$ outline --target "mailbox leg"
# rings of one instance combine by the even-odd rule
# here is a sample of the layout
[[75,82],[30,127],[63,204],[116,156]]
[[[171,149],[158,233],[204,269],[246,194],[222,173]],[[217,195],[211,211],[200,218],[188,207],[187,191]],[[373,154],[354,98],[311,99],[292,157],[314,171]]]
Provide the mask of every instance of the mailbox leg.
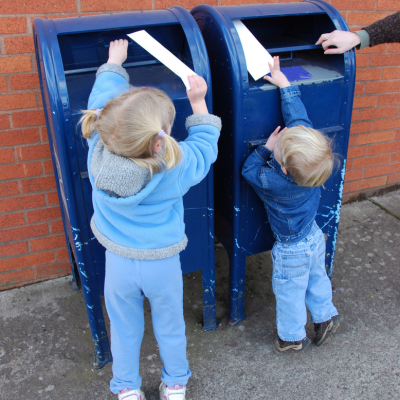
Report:
[[228,325],[233,326],[241,321],[246,319],[244,312],[245,275],[245,266],[246,256],[241,249],[237,249],[234,247],[228,251],[230,262],[229,295],[229,306]]
[[203,294],[203,315],[204,323],[203,330],[206,331],[213,330],[217,330],[216,312],[215,289],[215,274],[214,257],[212,260],[212,264],[210,263],[210,268],[203,268],[202,272]]

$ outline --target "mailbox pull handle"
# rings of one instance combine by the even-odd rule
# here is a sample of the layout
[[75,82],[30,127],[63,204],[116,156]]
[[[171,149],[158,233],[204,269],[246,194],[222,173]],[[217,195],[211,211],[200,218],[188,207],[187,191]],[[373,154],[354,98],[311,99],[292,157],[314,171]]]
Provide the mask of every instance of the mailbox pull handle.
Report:
[[[109,48],[110,44],[110,42],[113,40],[106,38],[108,39],[99,38],[101,39],[97,39],[99,40],[97,41],[99,45],[103,45],[104,48]],[[133,41],[129,41],[128,39],[128,46],[132,46],[133,45]],[[108,44],[106,44],[106,39],[108,42]]]

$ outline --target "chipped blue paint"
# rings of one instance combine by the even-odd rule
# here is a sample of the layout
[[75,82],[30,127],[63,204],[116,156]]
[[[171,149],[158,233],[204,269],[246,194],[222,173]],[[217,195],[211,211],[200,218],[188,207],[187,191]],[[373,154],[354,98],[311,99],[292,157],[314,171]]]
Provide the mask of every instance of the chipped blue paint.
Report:
[[79,231],[80,233],[80,229],[76,228],[75,228],[71,226],[71,229],[74,231]]
[[207,210],[212,211],[214,211],[214,209],[209,207],[208,206]]
[[84,271],[83,271],[80,267],[79,270],[82,276],[84,276],[87,280],[88,278],[88,277]]
[[240,212],[240,208],[236,206],[234,206],[234,208],[236,212]]
[[214,237],[211,231],[212,230],[209,230],[209,234],[212,239],[214,239]]
[[332,217],[319,229],[323,230],[328,223],[329,225],[329,222],[335,217],[335,213],[334,215],[330,216]]
[[255,236],[253,240],[255,241],[259,233],[261,227],[260,225]]
[[92,310],[94,306],[92,304],[91,307],[88,303],[87,306],[87,307]]
[[90,288],[88,286],[84,285],[84,286],[88,293],[89,291],[90,293]]
[[[235,237],[235,243],[238,249],[240,249],[246,252],[251,255],[252,255],[254,254],[250,252],[244,248],[239,246],[237,239]],[[233,255],[236,256],[236,254]]]

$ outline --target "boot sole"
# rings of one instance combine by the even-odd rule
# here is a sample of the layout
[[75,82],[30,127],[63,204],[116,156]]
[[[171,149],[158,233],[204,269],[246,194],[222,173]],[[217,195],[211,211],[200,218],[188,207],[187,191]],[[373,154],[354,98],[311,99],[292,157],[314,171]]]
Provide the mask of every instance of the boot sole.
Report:
[[289,350],[301,351],[308,347],[308,346],[311,342],[311,340],[307,338],[302,343],[298,345],[294,345],[282,348],[283,347],[280,347],[278,339],[275,340],[275,345],[278,351],[283,352]]
[[321,338],[315,345],[320,346],[329,342],[332,338],[334,334],[340,326],[340,323],[342,319],[341,315],[337,317],[339,318],[334,319],[334,316],[331,323],[326,330],[324,334]]

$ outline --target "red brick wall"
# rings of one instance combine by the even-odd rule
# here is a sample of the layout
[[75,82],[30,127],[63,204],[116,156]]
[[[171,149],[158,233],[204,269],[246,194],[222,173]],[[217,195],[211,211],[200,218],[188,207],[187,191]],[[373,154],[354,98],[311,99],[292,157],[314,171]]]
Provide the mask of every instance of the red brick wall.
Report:
[[[139,9],[155,9],[164,8],[177,4],[189,9],[202,2],[195,0],[54,0],[38,1],[2,0],[0,4],[0,290],[68,274],[70,269],[50,155],[35,60],[32,36],[32,19],[37,16],[54,18]],[[400,94],[400,44],[383,45],[357,52],[357,82],[350,142],[348,168],[344,190],[344,201],[363,193],[368,194],[400,183],[400,118],[399,114]],[[400,0],[329,0],[331,4],[338,8],[352,29],[367,25],[400,9]],[[215,5],[254,4],[254,0],[211,0],[203,2]],[[277,3],[285,0],[261,0],[260,3]]]

